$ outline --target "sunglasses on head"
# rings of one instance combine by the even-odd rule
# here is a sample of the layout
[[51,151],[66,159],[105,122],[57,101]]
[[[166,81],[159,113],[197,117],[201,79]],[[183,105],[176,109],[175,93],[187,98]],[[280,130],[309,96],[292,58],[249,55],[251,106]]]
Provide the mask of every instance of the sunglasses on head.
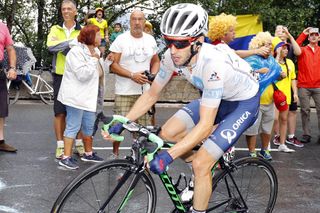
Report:
[[175,39],[169,38],[165,36],[164,35],[164,40],[167,47],[170,48],[173,46],[175,46],[175,48],[179,49],[183,49],[191,45],[197,38],[181,39]]

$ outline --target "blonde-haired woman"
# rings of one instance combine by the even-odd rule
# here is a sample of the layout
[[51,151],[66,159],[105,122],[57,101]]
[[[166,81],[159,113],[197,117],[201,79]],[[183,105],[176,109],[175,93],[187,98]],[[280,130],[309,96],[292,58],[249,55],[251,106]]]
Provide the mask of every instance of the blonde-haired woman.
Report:
[[258,49],[264,46],[268,51],[263,55],[253,55],[244,59],[251,65],[255,73],[259,73],[259,83],[261,96],[260,99],[260,104],[259,115],[257,120],[254,125],[249,128],[244,134],[246,137],[247,143],[249,150],[249,155],[253,157],[257,156],[255,149],[256,147],[257,135],[260,134],[261,140],[261,151],[257,154],[267,160],[272,160],[272,157],[268,149],[269,144],[273,127],[274,117],[273,90],[271,83],[275,81],[279,78],[281,72],[281,68],[275,60],[272,55],[272,35],[268,32],[260,32],[253,38],[249,44],[249,49],[253,51]]
[[222,42],[228,44],[235,39],[235,28],[237,24],[236,17],[232,15],[228,15],[224,13],[223,13],[217,16],[211,17],[209,24],[208,37],[212,40],[213,44],[217,44]]

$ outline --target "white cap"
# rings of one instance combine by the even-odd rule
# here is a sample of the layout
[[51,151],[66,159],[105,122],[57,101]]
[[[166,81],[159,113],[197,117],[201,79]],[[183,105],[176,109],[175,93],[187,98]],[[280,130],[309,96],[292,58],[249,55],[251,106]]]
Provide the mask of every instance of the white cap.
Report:
[[319,28],[312,28],[309,30],[309,34],[311,34],[315,33],[319,34]]

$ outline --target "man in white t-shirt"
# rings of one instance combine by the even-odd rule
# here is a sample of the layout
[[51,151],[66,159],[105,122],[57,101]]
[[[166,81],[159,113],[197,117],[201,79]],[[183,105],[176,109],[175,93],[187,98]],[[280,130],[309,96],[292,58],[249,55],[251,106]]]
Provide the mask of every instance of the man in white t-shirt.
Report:
[[[150,71],[153,75],[158,72],[160,65],[160,60],[157,54],[158,49],[154,37],[143,32],[145,21],[144,13],[138,10],[134,10],[130,17],[130,30],[118,36],[111,46],[110,49],[114,56],[114,60],[111,66],[111,70],[116,74],[115,81],[115,114],[126,115],[140,95],[149,88],[150,82],[145,74],[145,71]],[[150,125],[150,117],[146,114],[137,121],[143,125]],[[119,143],[113,143],[113,157],[118,157]]]
[[[185,3],[173,6],[164,13],[161,23],[160,28],[168,49],[162,58],[160,70],[152,84],[151,88],[140,97],[126,116],[130,120],[135,120],[145,113],[159,98],[161,91],[171,78],[172,73],[176,70],[192,84],[203,92],[201,99],[193,101],[181,109],[163,125],[160,135],[165,140],[177,142],[174,146],[155,155],[153,160],[149,162],[150,170],[157,174],[161,174],[166,171],[167,167],[174,159],[182,157],[188,162],[192,162],[194,177],[194,184],[193,207],[187,212],[198,213],[204,213],[207,209],[212,190],[212,176],[211,169],[215,163],[230,147],[234,145],[244,131],[254,123],[258,116],[260,99],[258,77],[253,71],[249,64],[242,59],[224,43],[216,46],[204,43],[204,36],[207,32],[208,14],[202,7],[192,4]],[[104,138],[111,139],[109,133],[120,134],[122,128],[119,123],[111,127],[108,132],[102,132]],[[203,142],[201,148],[195,153],[190,152],[194,147]]]

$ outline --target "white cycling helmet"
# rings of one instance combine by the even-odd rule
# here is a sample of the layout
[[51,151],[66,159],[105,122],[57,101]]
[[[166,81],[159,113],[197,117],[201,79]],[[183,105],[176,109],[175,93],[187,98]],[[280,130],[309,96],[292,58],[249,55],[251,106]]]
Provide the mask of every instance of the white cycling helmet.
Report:
[[178,4],[173,6],[166,10],[162,18],[160,28],[162,34],[166,36],[183,37],[196,37],[202,34],[206,34],[208,30],[208,15],[206,11],[200,6],[194,4],[188,3]]

